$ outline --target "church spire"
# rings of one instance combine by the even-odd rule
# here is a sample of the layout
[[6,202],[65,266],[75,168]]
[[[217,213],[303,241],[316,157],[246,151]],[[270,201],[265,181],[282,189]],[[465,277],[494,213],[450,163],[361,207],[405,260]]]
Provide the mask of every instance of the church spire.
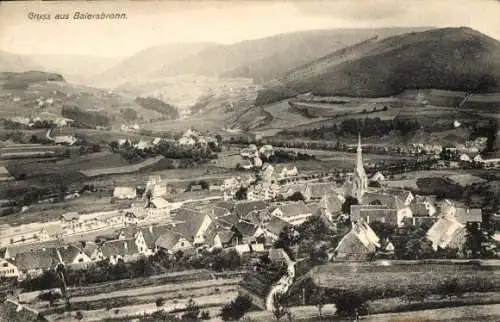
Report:
[[361,139],[360,133],[358,133],[358,143],[357,150],[355,167],[354,172],[354,186],[355,184],[354,191],[355,197],[359,199],[363,196],[366,191],[368,187],[368,179],[365,171],[363,165]]

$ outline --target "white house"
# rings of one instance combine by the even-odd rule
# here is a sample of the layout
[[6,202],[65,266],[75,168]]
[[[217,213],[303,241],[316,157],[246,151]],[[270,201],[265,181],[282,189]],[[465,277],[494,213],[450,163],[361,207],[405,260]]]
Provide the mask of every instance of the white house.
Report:
[[461,154],[459,158],[460,160],[461,161],[466,162],[470,162],[471,160],[471,159],[467,154],[463,153],[464,154]]
[[113,195],[114,198],[123,199],[135,199],[137,196],[136,189],[132,187],[128,187],[120,186],[114,188]]
[[156,245],[157,250],[162,250],[166,251],[170,253],[174,253],[178,251],[182,251],[193,247],[192,243],[178,233],[170,231],[167,231],[160,236],[155,242],[155,247]]
[[0,259],[0,278],[18,278],[19,276],[19,271],[17,267],[12,263],[11,262],[4,259]]
[[271,215],[272,215],[284,220],[293,225],[299,225],[305,221],[308,217],[312,216],[311,209],[302,201],[297,202],[289,203],[277,206],[275,209],[271,211]]

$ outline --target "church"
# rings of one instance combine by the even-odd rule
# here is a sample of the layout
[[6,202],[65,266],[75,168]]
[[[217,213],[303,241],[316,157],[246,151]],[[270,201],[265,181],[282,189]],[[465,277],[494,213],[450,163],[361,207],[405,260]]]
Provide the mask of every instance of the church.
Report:
[[352,179],[348,180],[344,185],[344,197],[350,196],[355,198],[360,202],[368,189],[368,178],[366,174],[365,170],[363,166],[362,149],[361,144],[361,138],[358,134],[358,144],[356,153],[356,157],[354,170]]

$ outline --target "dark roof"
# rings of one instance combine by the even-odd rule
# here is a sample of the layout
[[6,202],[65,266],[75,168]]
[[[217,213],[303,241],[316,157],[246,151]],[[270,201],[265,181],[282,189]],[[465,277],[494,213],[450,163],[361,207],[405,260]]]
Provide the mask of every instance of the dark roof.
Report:
[[200,212],[185,208],[179,208],[177,214],[173,218],[176,223],[174,227],[173,226],[173,231],[180,233],[183,237],[192,242],[201,227],[206,215]]
[[106,241],[101,247],[102,252],[105,257],[109,257],[119,255],[123,256],[137,254],[138,252],[137,246],[134,239],[121,239],[123,240],[118,240]]
[[170,231],[166,231],[158,237],[159,238],[155,241],[155,245],[162,248],[169,250],[171,250],[179,240],[182,236],[178,233]]
[[399,206],[403,204],[403,203],[397,195],[388,194],[382,193],[366,193],[363,197],[361,203],[365,205],[373,204],[373,203],[378,201],[383,205],[389,208],[399,208]]
[[58,248],[58,250],[61,256],[62,261],[66,264],[72,263],[79,254],[83,252],[83,250],[78,247],[74,245],[71,245],[67,246]]
[[426,207],[426,205],[422,202],[415,202],[410,205],[410,207],[413,216],[417,216],[421,217],[425,216],[429,216],[429,211]]
[[258,228],[254,225],[248,222],[241,220],[235,224],[233,228],[239,232],[243,236],[249,237],[254,235]]
[[357,218],[356,219],[356,220],[359,219],[361,211],[361,209],[386,209],[388,208],[382,205],[351,205],[351,219]]
[[220,240],[222,244],[226,244],[230,242],[231,242],[232,239],[234,235],[234,232],[230,230],[221,230],[218,232]]
[[47,248],[45,249],[40,249],[23,253],[17,254],[15,258],[15,264],[19,270],[44,269],[48,269],[56,267],[60,262],[58,254],[56,248]]
[[263,220],[267,218],[268,220],[270,217],[269,210],[267,209],[262,209],[264,210],[251,211],[248,215],[243,218],[241,218],[245,220],[256,225],[261,223]]
[[230,211],[229,209],[217,206],[213,206],[208,209],[208,214],[216,218],[219,217],[226,215],[230,213]]
[[239,218],[234,214],[228,214],[230,215],[223,216],[216,219],[216,221],[218,225],[223,227],[230,228],[235,224],[238,222]]
[[216,223],[212,222],[211,222],[204,234],[204,238],[205,244],[212,245],[214,244],[214,239],[218,233],[218,229]]
[[397,210],[395,209],[379,208],[361,208],[359,213],[359,217],[354,217],[351,213],[351,220],[354,221],[358,221],[362,218],[365,219],[369,217],[370,222],[376,220],[382,219],[386,220],[387,219],[391,221],[397,221]]
[[226,209],[230,211],[232,211],[235,203],[230,201],[220,201],[214,204],[216,205],[214,206]]
[[259,210],[266,209],[267,207],[267,203],[263,201],[259,200],[255,200],[257,201],[249,201],[237,202],[234,206],[234,212],[238,217],[242,218],[246,216],[250,212],[254,210]]
[[145,242],[148,247],[152,247],[157,239],[164,233],[172,230],[172,225],[154,225],[150,226],[140,227],[140,231],[142,232]]
[[17,254],[29,252],[42,249],[45,248],[50,248],[61,247],[65,245],[59,240],[51,240],[49,241],[42,242],[23,244],[16,244],[8,245],[4,248],[9,254],[9,258],[15,258]]
[[266,230],[275,235],[278,236],[285,227],[290,226],[290,224],[282,219],[275,216],[272,216],[269,222],[266,227]]

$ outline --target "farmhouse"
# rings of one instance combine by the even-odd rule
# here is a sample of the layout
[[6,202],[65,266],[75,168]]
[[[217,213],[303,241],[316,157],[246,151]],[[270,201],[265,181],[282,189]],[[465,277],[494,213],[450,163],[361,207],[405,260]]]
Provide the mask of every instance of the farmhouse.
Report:
[[379,183],[385,180],[385,176],[379,171],[378,171],[370,177],[369,181],[372,182],[379,182]]
[[280,233],[287,227],[291,226],[288,222],[280,218],[272,215],[269,221],[265,227],[265,236],[270,238],[273,240],[278,240],[279,236]]
[[289,177],[296,176],[299,174],[298,170],[296,166],[287,166],[277,165],[274,170],[274,173],[277,179],[283,179]]
[[362,206],[359,210],[351,213],[351,221],[356,222],[364,221],[369,224],[369,223],[377,221],[384,223],[390,223],[395,225],[398,224],[398,218],[396,209],[383,208],[377,207],[371,207],[367,208]]

